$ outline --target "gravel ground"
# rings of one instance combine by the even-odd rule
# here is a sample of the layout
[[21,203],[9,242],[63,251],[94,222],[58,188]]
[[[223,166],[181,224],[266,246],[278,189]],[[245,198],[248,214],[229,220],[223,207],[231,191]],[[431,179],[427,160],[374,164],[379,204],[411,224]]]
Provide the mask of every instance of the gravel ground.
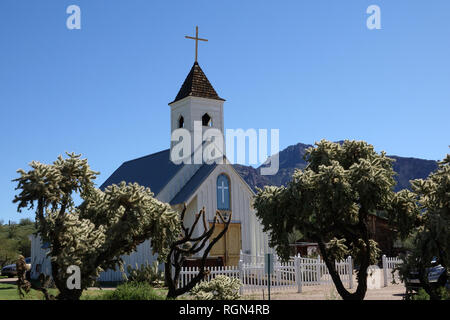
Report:
[[4,279],[0,279],[0,283],[7,284],[16,284],[16,281],[19,279],[17,278],[2,278]]
[[[297,293],[296,290],[286,291],[271,291],[271,299],[274,300],[341,300],[341,298],[333,286],[311,286],[307,287],[303,287],[303,293]],[[381,289],[375,289],[367,290],[365,300],[402,300],[405,293],[405,288],[403,284],[399,284],[395,285],[390,285],[386,287],[382,287]],[[263,299],[263,295],[262,292],[253,292],[251,293],[245,293],[243,298],[252,299]],[[264,298],[267,299],[267,289],[264,293]]]
[[[297,293],[296,290],[284,291],[271,291],[271,299],[274,300],[340,300],[341,298],[333,286],[323,286],[305,286],[302,293]],[[365,300],[402,300],[405,293],[405,288],[403,284],[391,285],[377,289],[367,290]],[[262,291],[256,292],[244,293],[243,299],[263,299],[263,295]],[[17,278],[10,278],[6,279],[0,279],[0,283],[5,283],[16,284]],[[264,299],[267,299],[267,288],[264,293]],[[91,291],[99,288],[89,288]],[[107,290],[112,288],[102,288]]]

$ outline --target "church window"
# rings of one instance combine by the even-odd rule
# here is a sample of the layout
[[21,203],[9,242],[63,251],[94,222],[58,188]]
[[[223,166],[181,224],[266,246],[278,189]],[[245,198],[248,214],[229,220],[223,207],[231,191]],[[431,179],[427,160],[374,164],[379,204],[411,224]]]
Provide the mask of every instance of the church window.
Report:
[[230,203],[231,202],[230,195],[230,187],[229,178],[224,174],[222,174],[218,176],[217,181],[217,209],[220,210],[231,210]]
[[206,112],[202,117],[202,124],[203,126],[207,126],[211,127],[212,125],[212,119]]
[[178,121],[178,128],[184,128],[184,117],[182,116],[181,115]]

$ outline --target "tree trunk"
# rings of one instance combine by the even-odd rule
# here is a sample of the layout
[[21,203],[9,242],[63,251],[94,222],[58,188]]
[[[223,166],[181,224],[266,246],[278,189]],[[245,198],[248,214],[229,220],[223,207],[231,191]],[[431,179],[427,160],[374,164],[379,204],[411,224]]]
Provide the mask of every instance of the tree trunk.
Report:
[[[167,299],[174,299],[179,296],[191,290],[198,283],[204,278],[205,274],[205,270],[204,266],[206,261],[206,255],[202,259],[202,263],[200,267],[199,273],[188,283],[182,288],[177,288],[178,283],[179,279],[179,274],[182,267],[182,263],[176,263],[175,268],[175,277],[172,278],[171,269],[171,263],[165,263],[165,274],[167,281],[168,286],[168,290]],[[171,261],[169,258],[169,262]]]
[[79,300],[82,294],[83,290],[84,289],[68,289],[67,284],[65,280],[60,280],[58,276],[58,272],[60,272],[58,266],[55,262],[51,262],[52,270],[52,276],[56,286],[59,291],[59,293],[56,299],[61,300]]
[[79,300],[82,294],[83,290],[81,289],[74,289],[70,290],[66,288],[61,291],[57,297],[58,300]]
[[[167,299],[173,299],[191,290],[198,283],[204,279],[207,270],[205,270],[206,260],[212,248],[227,231],[231,220],[231,213],[227,220],[224,219],[219,211],[217,211],[212,225],[208,230],[205,215],[205,209],[203,208],[196,217],[193,224],[190,228],[184,226],[184,215],[186,210],[186,206],[185,204],[181,215],[181,219],[183,222],[183,227],[184,233],[182,238],[172,244],[165,265],[165,278],[168,289]],[[208,240],[209,242],[203,253],[198,274],[182,287],[178,289],[178,283],[185,256],[193,255],[201,251],[207,243]],[[193,236],[193,232],[197,224],[203,217],[203,225],[205,230],[203,234],[197,237]],[[211,239],[216,223],[219,219],[224,225],[223,230],[215,237]],[[192,246],[186,250],[178,247],[189,242],[193,242]],[[174,275],[172,277],[172,265],[175,269]]]
[[172,279],[172,267],[170,263],[171,260],[169,258],[169,263],[166,262],[165,265],[165,277],[166,285],[168,286],[168,290],[167,299],[175,299],[176,297],[176,293],[175,293],[177,282],[178,279]]
[[367,289],[367,269],[369,265],[370,257],[370,253],[367,249],[364,255],[361,260],[364,262],[361,265],[357,277],[358,283],[356,291],[354,293],[350,293],[344,286],[335,268],[335,261],[330,259],[327,254],[325,245],[323,241],[319,240],[318,242],[320,251],[324,260],[337,291],[341,297],[345,300],[363,300],[365,296]]

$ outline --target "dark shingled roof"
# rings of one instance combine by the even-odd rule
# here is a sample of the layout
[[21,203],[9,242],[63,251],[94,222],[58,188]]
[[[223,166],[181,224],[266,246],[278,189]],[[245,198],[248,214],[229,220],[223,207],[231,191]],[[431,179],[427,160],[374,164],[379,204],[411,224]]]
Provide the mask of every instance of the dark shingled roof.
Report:
[[[111,184],[118,184],[123,181],[130,183],[137,183],[145,187],[149,187],[156,197],[180,169],[189,164],[185,164],[175,165],[170,159],[170,148],[160,152],[125,162],[100,186],[101,191]],[[217,164],[203,164],[194,174],[169,203],[174,204],[184,203],[197,189],[215,168]]]
[[183,164],[175,165],[170,159],[170,149],[168,149],[160,152],[125,162],[99,187],[103,190],[108,186],[112,184],[118,184],[123,181],[130,183],[137,183],[145,187],[149,187],[156,196],[167,184],[183,166]]
[[209,81],[197,62],[195,62],[190,71],[183,84],[174,101],[173,100],[170,104],[177,101],[182,99],[188,96],[200,97],[212,99],[225,101],[224,99],[220,98],[215,90]]
[[197,189],[216,167],[218,165],[216,164],[207,165],[209,164],[203,164],[191,178],[178,193],[170,202],[172,205],[186,202],[189,198]]

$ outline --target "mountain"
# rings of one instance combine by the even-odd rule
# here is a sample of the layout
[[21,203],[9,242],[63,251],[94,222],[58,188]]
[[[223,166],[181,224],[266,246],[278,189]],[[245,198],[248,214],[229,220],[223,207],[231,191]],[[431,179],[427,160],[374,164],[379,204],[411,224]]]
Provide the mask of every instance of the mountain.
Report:
[[[273,185],[278,186],[285,185],[290,181],[295,169],[304,169],[307,164],[303,158],[308,148],[313,146],[299,143],[290,146],[279,152],[279,170],[277,174],[273,175],[260,175],[260,167],[256,168],[249,166],[235,164],[234,167],[237,171],[255,192],[257,187],[262,188],[266,185]],[[433,160],[428,160],[395,156],[388,156],[394,159],[393,168],[397,175],[395,178],[397,182],[395,189],[397,191],[410,187],[409,181],[415,179],[426,178],[429,174],[437,169],[437,162]]]
[[423,179],[427,178],[429,174],[437,169],[437,162],[432,160],[427,160],[415,158],[411,158],[395,156],[388,156],[396,160],[393,164],[393,169],[398,175],[396,176],[397,184],[394,191],[410,188],[410,180],[417,179]]

